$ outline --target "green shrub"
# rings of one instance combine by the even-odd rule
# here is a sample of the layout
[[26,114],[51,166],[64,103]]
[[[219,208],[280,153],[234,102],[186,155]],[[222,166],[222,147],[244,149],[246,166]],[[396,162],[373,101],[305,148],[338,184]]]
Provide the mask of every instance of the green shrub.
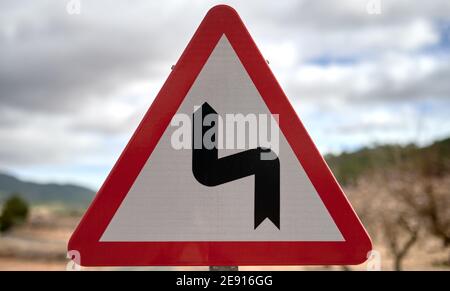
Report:
[[26,219],[28,217],[29,209],[27,202],[21,198],[18,194],[14,194],[7,200],[6,200],[3,206],[2,212],[0,216],[0,232],[4,232],[10,229],[14,226],[23,223]]

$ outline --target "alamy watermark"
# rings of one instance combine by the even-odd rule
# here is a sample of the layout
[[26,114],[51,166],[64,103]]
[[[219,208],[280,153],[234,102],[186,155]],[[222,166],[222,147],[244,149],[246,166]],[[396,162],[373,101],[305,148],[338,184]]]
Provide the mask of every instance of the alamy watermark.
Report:
[[381,256],[380,252],[375,250],[371,250],[367,255],[366,270],[369,271],[380,271],[381,269]]
[[71,250],[67,252],[67,254],[66,258],[70,260],[69,261],[66,266],[66,271],[80,271],[81,269],[81,264],[80,266],[81,260],[81,256],[79,251],[75,250]]
[[66,9],[67,13],[70,15],[77,15],[81,13],[81,0],[70,0],[67,2]]
[[366,5],[366,10],[368,14],[373,15],[378,15],[382,13],[381,0],[368,0],[367,4]]
[[[170,126],[174,128],[171,137],[171,145],[173,149],[178,150],[186,149],[188,150],[206,148],[206,149],[231,150],[242,150],[253,149],[258,147],[271,149],[271,151],[261,153],[261,160],[271,160],[276,158],[279,154],[279,114],[257,114],[227,113],[220,115],[216,113],[200,115],[201,118],[195,118],[191,115],[180,113],[174,115],[171,121]],[[198,106],[193,110],[199,110]]]

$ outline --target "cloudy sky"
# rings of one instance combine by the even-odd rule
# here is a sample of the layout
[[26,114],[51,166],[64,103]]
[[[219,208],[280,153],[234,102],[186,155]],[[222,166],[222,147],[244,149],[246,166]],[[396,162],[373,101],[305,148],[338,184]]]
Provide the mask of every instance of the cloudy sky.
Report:
[[[217,1],[93,1],[81,0],[80,14],[69,14],[66,6],[69,1],[43,0],[0,0],[0,171],[8,171],[23,178],[41,181],[75,182],[97,189],[106,177],[145,112],[151,103],[207,11]],[[416,143],[425,144],[450,135],[450,0],[381,1],[381,14],[368,14],[367,3],[373,0],[248,1],[221,1],[234,7],[239,13],[297,112],[322,153],[347,151],[380,143]]]

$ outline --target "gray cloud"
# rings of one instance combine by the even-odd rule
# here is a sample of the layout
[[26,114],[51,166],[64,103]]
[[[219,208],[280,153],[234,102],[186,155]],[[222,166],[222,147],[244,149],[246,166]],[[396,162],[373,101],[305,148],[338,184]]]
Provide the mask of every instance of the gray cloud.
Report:
[[[36,1],[30,9],[27,5],[9,3],[2,10],[2,32],[0,36],[2,51],[0,55],[0,105],[35,111],[46,111],[73,110],[88,98],[103,98],[130,80],[157,80],[162,82],[171,64],[175,62],[193,31],[210,4],[169,2],[165,5],[155,2],[136,1],[133,6],[105,1],[83,2],[82,12],[78,17],[66,14],[64,5],[50,6],[49,1]],[[365,10],[365,1],[346,0],[337,2],[323,1],[290,1],[282,3],[265,2],[259,5],[254,2],[236,5],[242,12],[245,21],[252,24],[250,29],[258,31],[257,35],[265,34],[261,38],[263,52],[266,43],[276,45],[277,41],[292,43],[298,61],[325,55],[349,56],[378,50],[418,48],[438,42],[430,19],[449,19],[450,4],[446,1],[437,1],[432,5],[420,2],[398,1],[382,1],[383,13],[379,16],[369,16]]]
[[[0,40],[2,51],[0,55],[0,103],[4,106],[8,106],[35,111],[49,111],[68,110],[94,96],[103,96],[131,80],[138,79],[160,79],[162,74],[169,71],[171,58],[174,62],[176,52],[180,49],[176,44],[179,37],[175,30],[169,33],[160,30],[166,26],[164,18],[158,20],[158,26],[152,25],[152,18],[146,21],[144,13],[140,13],[136,19],[133,13],[124,14],[122,19],[114,15],[110,18],[99,15],[87,5],[80,16],[71,16],[66,13],[64,7],[50,8],[44,5],[35,11],[31,12],[22,17],[20,13],[6,25]],[[104,13],[110,12],[107,3],[103,2],[105,9]],[[28,8],[23,4],[23,10]],[[114,11],[118,13],[117,6]]]

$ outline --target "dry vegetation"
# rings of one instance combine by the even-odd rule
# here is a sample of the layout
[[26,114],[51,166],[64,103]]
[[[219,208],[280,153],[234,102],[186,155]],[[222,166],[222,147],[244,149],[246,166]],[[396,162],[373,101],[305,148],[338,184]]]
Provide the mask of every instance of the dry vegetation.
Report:
[[373,169],[357,178],[348,188],[346,192],[369,232],[374,242],[375,248],[383,250],[387,259],[392,262],[388,269],[403,270],[405,260],[417,260],[420,268],[433,268],[444,269],[450,267],[450,175],[448,159],[431,151],[432,155],[422,155],[417,159],[397,159],[390,167]]
[[[426,179],[414,174],[406,175],[393,172],[386,172],[361,179],[355,186],[348,188],[347,193],[351,201],[371,236],[374,243],[374,249],[380,250],[384,254],[381,260],[392,262],[383,268],[398,270],[407,269],[427,269],[431,268],[444,269],[450,267],[450,250],[448,241],[450,232],[450,175],[437,179]],[[403,264],[406,259],[410,268],[404,268]]]

